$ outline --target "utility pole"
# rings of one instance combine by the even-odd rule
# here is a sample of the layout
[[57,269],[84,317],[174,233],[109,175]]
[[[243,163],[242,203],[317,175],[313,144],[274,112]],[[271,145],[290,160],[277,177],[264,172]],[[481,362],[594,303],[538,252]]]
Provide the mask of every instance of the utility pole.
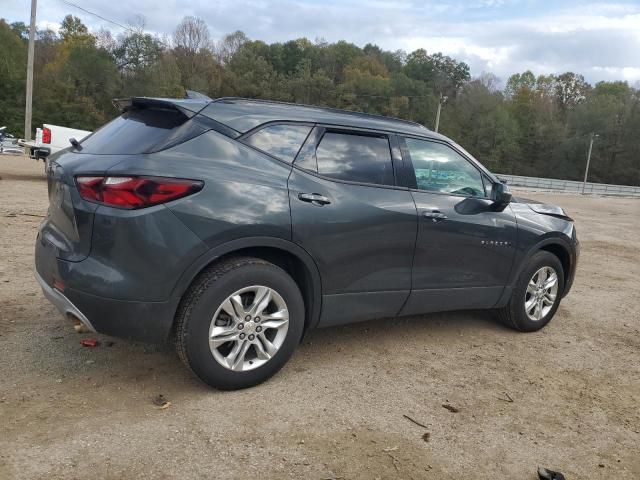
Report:
[[31,3],[30,31],[29,32],[28,57],[27,69],[26,90],[25,128],[25,132],[24,137],[27,141],[31,140],[32,126],[32,108],[33,86],[34,47],[36,26],[36,18],[37,0],[32,0]]
[[437,110],[435,123],[435,127],[434,131],[437,133],[439,129],[439,125],[441,109],[442,105],[446,102],[447,98],[447,96],[443,96],[441,91],[439,99]]
[[591,153],[592,155],[592,149],[594,141],[594,138],[600,136],[594,133],[591,133],[590,138],[590,142],[588,152],[584,178],[582,189],[582,194],[584,194],[587,180],[590,163]]

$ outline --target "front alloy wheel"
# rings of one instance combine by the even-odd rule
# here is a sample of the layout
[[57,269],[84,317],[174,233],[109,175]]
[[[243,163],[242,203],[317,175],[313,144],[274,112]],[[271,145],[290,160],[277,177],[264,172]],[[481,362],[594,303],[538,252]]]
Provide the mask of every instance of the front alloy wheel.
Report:
[[547,251],[538,251],[529,259],[516,280],[511,293],[511,297],[507,304],[498,310],[499,318],[504,324],[517,330],[531,332],[543,328],[553,317],[559,305],[564,289],[564,274],[562,264],[557,256]]
[[545,266],[536,271],[529,281],[525,296],[525,311],[529,319],[533,321],[539,321],[546,316],[550,312],[554,305],[557,297],[558,289],[558,276],[555,270],[551,267]]

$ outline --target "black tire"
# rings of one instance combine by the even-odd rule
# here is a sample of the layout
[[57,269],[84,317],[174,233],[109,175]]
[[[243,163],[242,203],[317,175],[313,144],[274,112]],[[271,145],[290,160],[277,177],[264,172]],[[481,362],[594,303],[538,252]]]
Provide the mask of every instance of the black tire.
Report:
[[[527,266],[521,272],[517,280],[510,299],[506,306],[498,310],[498,318],[502,323],[511,328],[524,332],[530,332],[539,330],[548,324],[555,314],[560,303],[564,289],[564,277],[562,264],[556,256],[546,251],[539,251],[532,256],[528,262]],[[548,313],[539,320],[533,320],[529,318],[525,310],[525,304],[527,285],[535,273],[543,267],[550,267],[554,269],[557,274],[558,280],[558,289],[554,303]]]
[[[265,381],[279,371],[290,358],[301,339],[304,327],[305,310],[302,296],[296,283],[282,268],[261,259],[248,257],[233,257],[212,265],[199,275],[184,296],[177,312],[175,327],[175,341],[178,354],[182,361],[204,382],[213,387],[223,390],[232,390],[250,387]],[[277,352],[264,364],[251,370],[243,371],[233,371],[224,367],[214,357],[209,345],[209,330],[213,316],[223,302],[236,291],[254,285],[263,285],[276,291],[286,303],[289,314],[289,323],[285,338]]]

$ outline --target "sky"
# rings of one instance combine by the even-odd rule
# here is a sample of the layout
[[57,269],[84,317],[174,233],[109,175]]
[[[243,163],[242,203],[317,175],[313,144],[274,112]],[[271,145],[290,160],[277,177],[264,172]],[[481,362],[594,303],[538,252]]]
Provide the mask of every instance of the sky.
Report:
[[[214,41],[235,30],[242,30],[252,39],[274,42],[306,37],[311,40],[322,39],[331,42],[343,39],[361,46],[372,42],[387,50],[403,49],[408,52],[422,47],[429,53],[442,52],[470,65],[472,77],[490,71],[505,81],[509,75],[529,69],[536,74],[561,73],[567,71],[581,72],[591,84],[602,80],[626,80],[633,85],[640,85],[640,0],[597,1],[587,0],[442,0],[438,1],[344,0],[115,0],[108,2],[97,0],[74,0],[82,7],[121,24],[132,23],[137,15],[145,18],[147,32],[170,35],[183,16],[192,15],[205,19]],[[63,0],[39,0],[37,22],[39,28],[56,28],[66,13],[73,13],[94,31],[103,27],[117,34],[124,30],[69,5]],[[30,0],[0,0],[0,16],[10,21],[29,21]]]

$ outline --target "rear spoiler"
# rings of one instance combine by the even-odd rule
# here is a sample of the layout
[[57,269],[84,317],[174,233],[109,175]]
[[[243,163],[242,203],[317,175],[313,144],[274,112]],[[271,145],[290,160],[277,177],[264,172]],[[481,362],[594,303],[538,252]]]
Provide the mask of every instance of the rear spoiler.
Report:
[[194,92],[186,98],[182,99],[147,97],[134,97],[118,99],[114,99],[112,103],[119,111],[124,112],[133,109],[158,108],[178,110],[188,118],[190,118],[198,113],[209,104],[213,100],[204,95]]

